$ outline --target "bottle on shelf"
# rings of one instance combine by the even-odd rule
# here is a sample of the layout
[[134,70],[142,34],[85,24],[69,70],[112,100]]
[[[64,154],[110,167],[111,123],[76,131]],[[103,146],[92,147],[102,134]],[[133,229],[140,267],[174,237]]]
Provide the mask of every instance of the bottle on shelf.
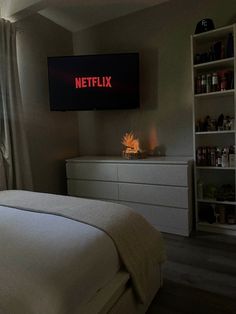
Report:
[[221,57],[220,55],[221,59],[223,59],[225,58],[225,47],[223,43],[221,45]]
[[221,151],[219,147],[217,147],[216,150],[216,166],[218,167],[222,167],[222,156]]
[[218,73],[216,72],[215,71],[212,75],[212,91],[215,92],[219,91],[219,84]]
[[201,92],[201,77],[199,74],[196,79],[196,83],[195,92],[196,94],[200,94]]
[[222,41],[218,41],[214,43],[213,46],[214,56],[214,60],[219,60],[221,59],[222,47]]
[[224,129],[224,115],[222,114],[218,117],[217,126],[218,131],[223,131]]
[[224,91],[227,90],[227,80],[226,73],[225,71],[221,71],[220,74],[220,91]]
[[201,93],[206,93],[207,89],[206,76],[207,75],[203,74],[201,76]]
[[231,145],[229,149],[229,167],[234,167],[236,166],[235,157],[235,145]]
[[230,33],[229,32],[227,40],[226,53],[226,57],[229,58],[230,58],[234,56],[234,48],[233,35],[234,34]]
[[197,193],[198,199],[203,199],[203,182],[200,180],[198,180],[197,185]]
[[210,153],[210,165],[214,167],[216,166],[216,151],[215,147],[212,147]]
[[211,73],[207,73],[206,84],[206,92],[209,93],[212,91],[212,74]]
[[227,81],[227,89],[234,89],[234,72],[231,70],[229,70],[225,72],[226,77]]
[[228,148],[224,147],[226,148],[223,148],[222,153],[222,167],[229,167],[229,157]]

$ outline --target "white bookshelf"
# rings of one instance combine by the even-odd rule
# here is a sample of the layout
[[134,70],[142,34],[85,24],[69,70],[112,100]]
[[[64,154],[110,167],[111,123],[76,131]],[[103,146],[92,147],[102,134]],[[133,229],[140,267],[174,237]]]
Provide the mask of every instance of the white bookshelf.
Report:
[[[218,147],[222,148],[231,146],[235,144],[236,137],[235,126],[230,129],[218,130],[220,129],[210,130],[200,130],[196,128],[197,121],[202,120],[207,116],[217,120],[220,115],[228,116],[236,118],[236,113],[235,106],[236,102],[235,87],[236,78],[235,63],[235,56],[228,56],[226,52],[222,57],[216,60],[214,58],[201,63],[196,63],[196,55],[207,52],[210,47],[214,45],[217,41],[221,41],[222,45],[226,48],[228,35],[232,32],[234,43],[234,54],[236,51],[236,28],[234,24],[206,32],[191,36],[192,74],[192,92],[193,114],[193,137],[194,159],[194,176],[195,200],[196,228],[198,230],[236,235],[236,224],[229,223],[228,217],[236,214],[236,201],[231,199],[221,201],[219,194],[222,189],[222,185],[230,185],[235,192],[236,181],[235,166],[222,167],[218,167],[209,163],[209,159],[202,164],[199,164],[199,159],[197,159],[197,149],[200,147]],[[226,90],[221,90],[206,92],[199,92],[196,87],[196,77],[216,72],[219,73],[224,70],[233,73],[234,86],[228,84]],[[217,217],[215,222],[208,222],[206,212],[217,214],[215,216],[219,215],[218,208],[224,209],[225,217],[225,223],[219,223]],[[211,188],[214,193],[214,197],[209,197],[207,194]]]

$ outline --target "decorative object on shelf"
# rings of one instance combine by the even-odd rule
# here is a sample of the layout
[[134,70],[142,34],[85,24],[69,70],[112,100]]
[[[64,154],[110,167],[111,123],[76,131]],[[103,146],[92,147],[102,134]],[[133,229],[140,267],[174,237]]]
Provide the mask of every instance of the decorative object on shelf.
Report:
[[197,51],[194,56],[194,64],[196,65],[205,63],[210,62],[212,62],[220,60],[229,59],[234,57],[234,40],[233,33],[231,32],[224,38],[219,39],[221,40],[215,40],[214,36],[211,41],[209,43],[208,47],[204,46],[203,50]]
[[212,19],[208,18],[204,18],[206,19],[203,19],[197,23],[195,31],[195,34],[197,34],[208,31],[215,29],[215,27]]
[[212,200],[216,200],[217,194],[217,189],[216,185],[212,184],[205,184],[203,187],[203,198],[205,199]]
[[224,131],[230,131],[234,130],[234,118],[229,116],[229,115],[224,116],[222,113],[216,120],[216,118],[212,118],[208,115],[203,119],[205,120],[199,119],[196,122],[196,132],[205,132]]
[[220,201],[235,201],[235,194],[234,187],[230,184],[224,184],[218,189],[217,194],[217,200]]
[[227,224],[236,224],[236,216],[234,215],[228,215],[227,218]]
[[207,204],[202,204],[200,208],[199,209],[199,220],[202,222],[206,222],[210,224],[212,224],[216,223],[222,225],[232,225],[236,224],[236,215],[234,209],[232,209],[232,206],[211,204]]
[[214,60],[219,60],[224,58],[224,46],[222,45],[222,41],[218,41],[214,43],[213,46],[213,50]]
[[228,69],[224,69],[224,70],[212,72],[208,72],[205,74],[198,75],[195,79],[195,94],[202,94],[221,91],[221,92],[235,88],[234,87],[234,80],[233,71]]
[[199,200],[209,200],[222,202],[226,201],[231,202],[235,201],[235,193],[232,185],[230,184],[224,184],[219,187],[214,184],[203,184],[202,180],[199,179],[197,185],[197,195]]
[[146,153],[140,147],[139,139],[137,138],[135,138],[135,136],[133,132],[131,132],[125,134],[122,139],[122,143],[124,147],[124,149],[122,153],[123,157],[129,159],[141,159],[146,157]]
[[235,167],[235,158],[236,160],[235,151],[235,145],[230,145],[232,146],[226,146],[222,148],[213,146],[199,146],[196,151],[196,162],[197,166],[204,167],[206,166],[211,167],[223,167],[221,168]]

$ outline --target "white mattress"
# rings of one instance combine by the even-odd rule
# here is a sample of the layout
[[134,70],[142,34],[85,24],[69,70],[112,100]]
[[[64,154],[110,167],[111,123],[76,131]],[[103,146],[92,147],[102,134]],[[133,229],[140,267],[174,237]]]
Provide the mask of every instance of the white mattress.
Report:
[[[120,268],[120,261],[115,247],[110,237],[100,230],[85,224],[58,216],[26,211],[0,206],[0,245],[1,249],[0,262],[0,299],[6,300],[0,304],[0,314],[17,313],[18,306],[25,307],[25,313],[50,314],[68,313],[72,314],[77,313],[78,306],[86,305],[90,299],[114,277]],[[39,308],[39,312],[35,312],[35,308]],[[31,309],[27,308],[30,304]]]

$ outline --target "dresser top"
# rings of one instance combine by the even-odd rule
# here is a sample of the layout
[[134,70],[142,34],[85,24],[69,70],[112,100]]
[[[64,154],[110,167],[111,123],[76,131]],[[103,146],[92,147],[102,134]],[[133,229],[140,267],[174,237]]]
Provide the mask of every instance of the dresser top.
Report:
[[184,165],[191,163],[193,159],[190,157],[179,157],[169,156],[153,157],[149,157],[142,159],[126,159],[120,156],[80,156],[82,157],[77,157],[65,160],[67,161],[65,162],[71,162],[102,163],[133,163],[138,164],[136,163],[147,164],[186,164]]

